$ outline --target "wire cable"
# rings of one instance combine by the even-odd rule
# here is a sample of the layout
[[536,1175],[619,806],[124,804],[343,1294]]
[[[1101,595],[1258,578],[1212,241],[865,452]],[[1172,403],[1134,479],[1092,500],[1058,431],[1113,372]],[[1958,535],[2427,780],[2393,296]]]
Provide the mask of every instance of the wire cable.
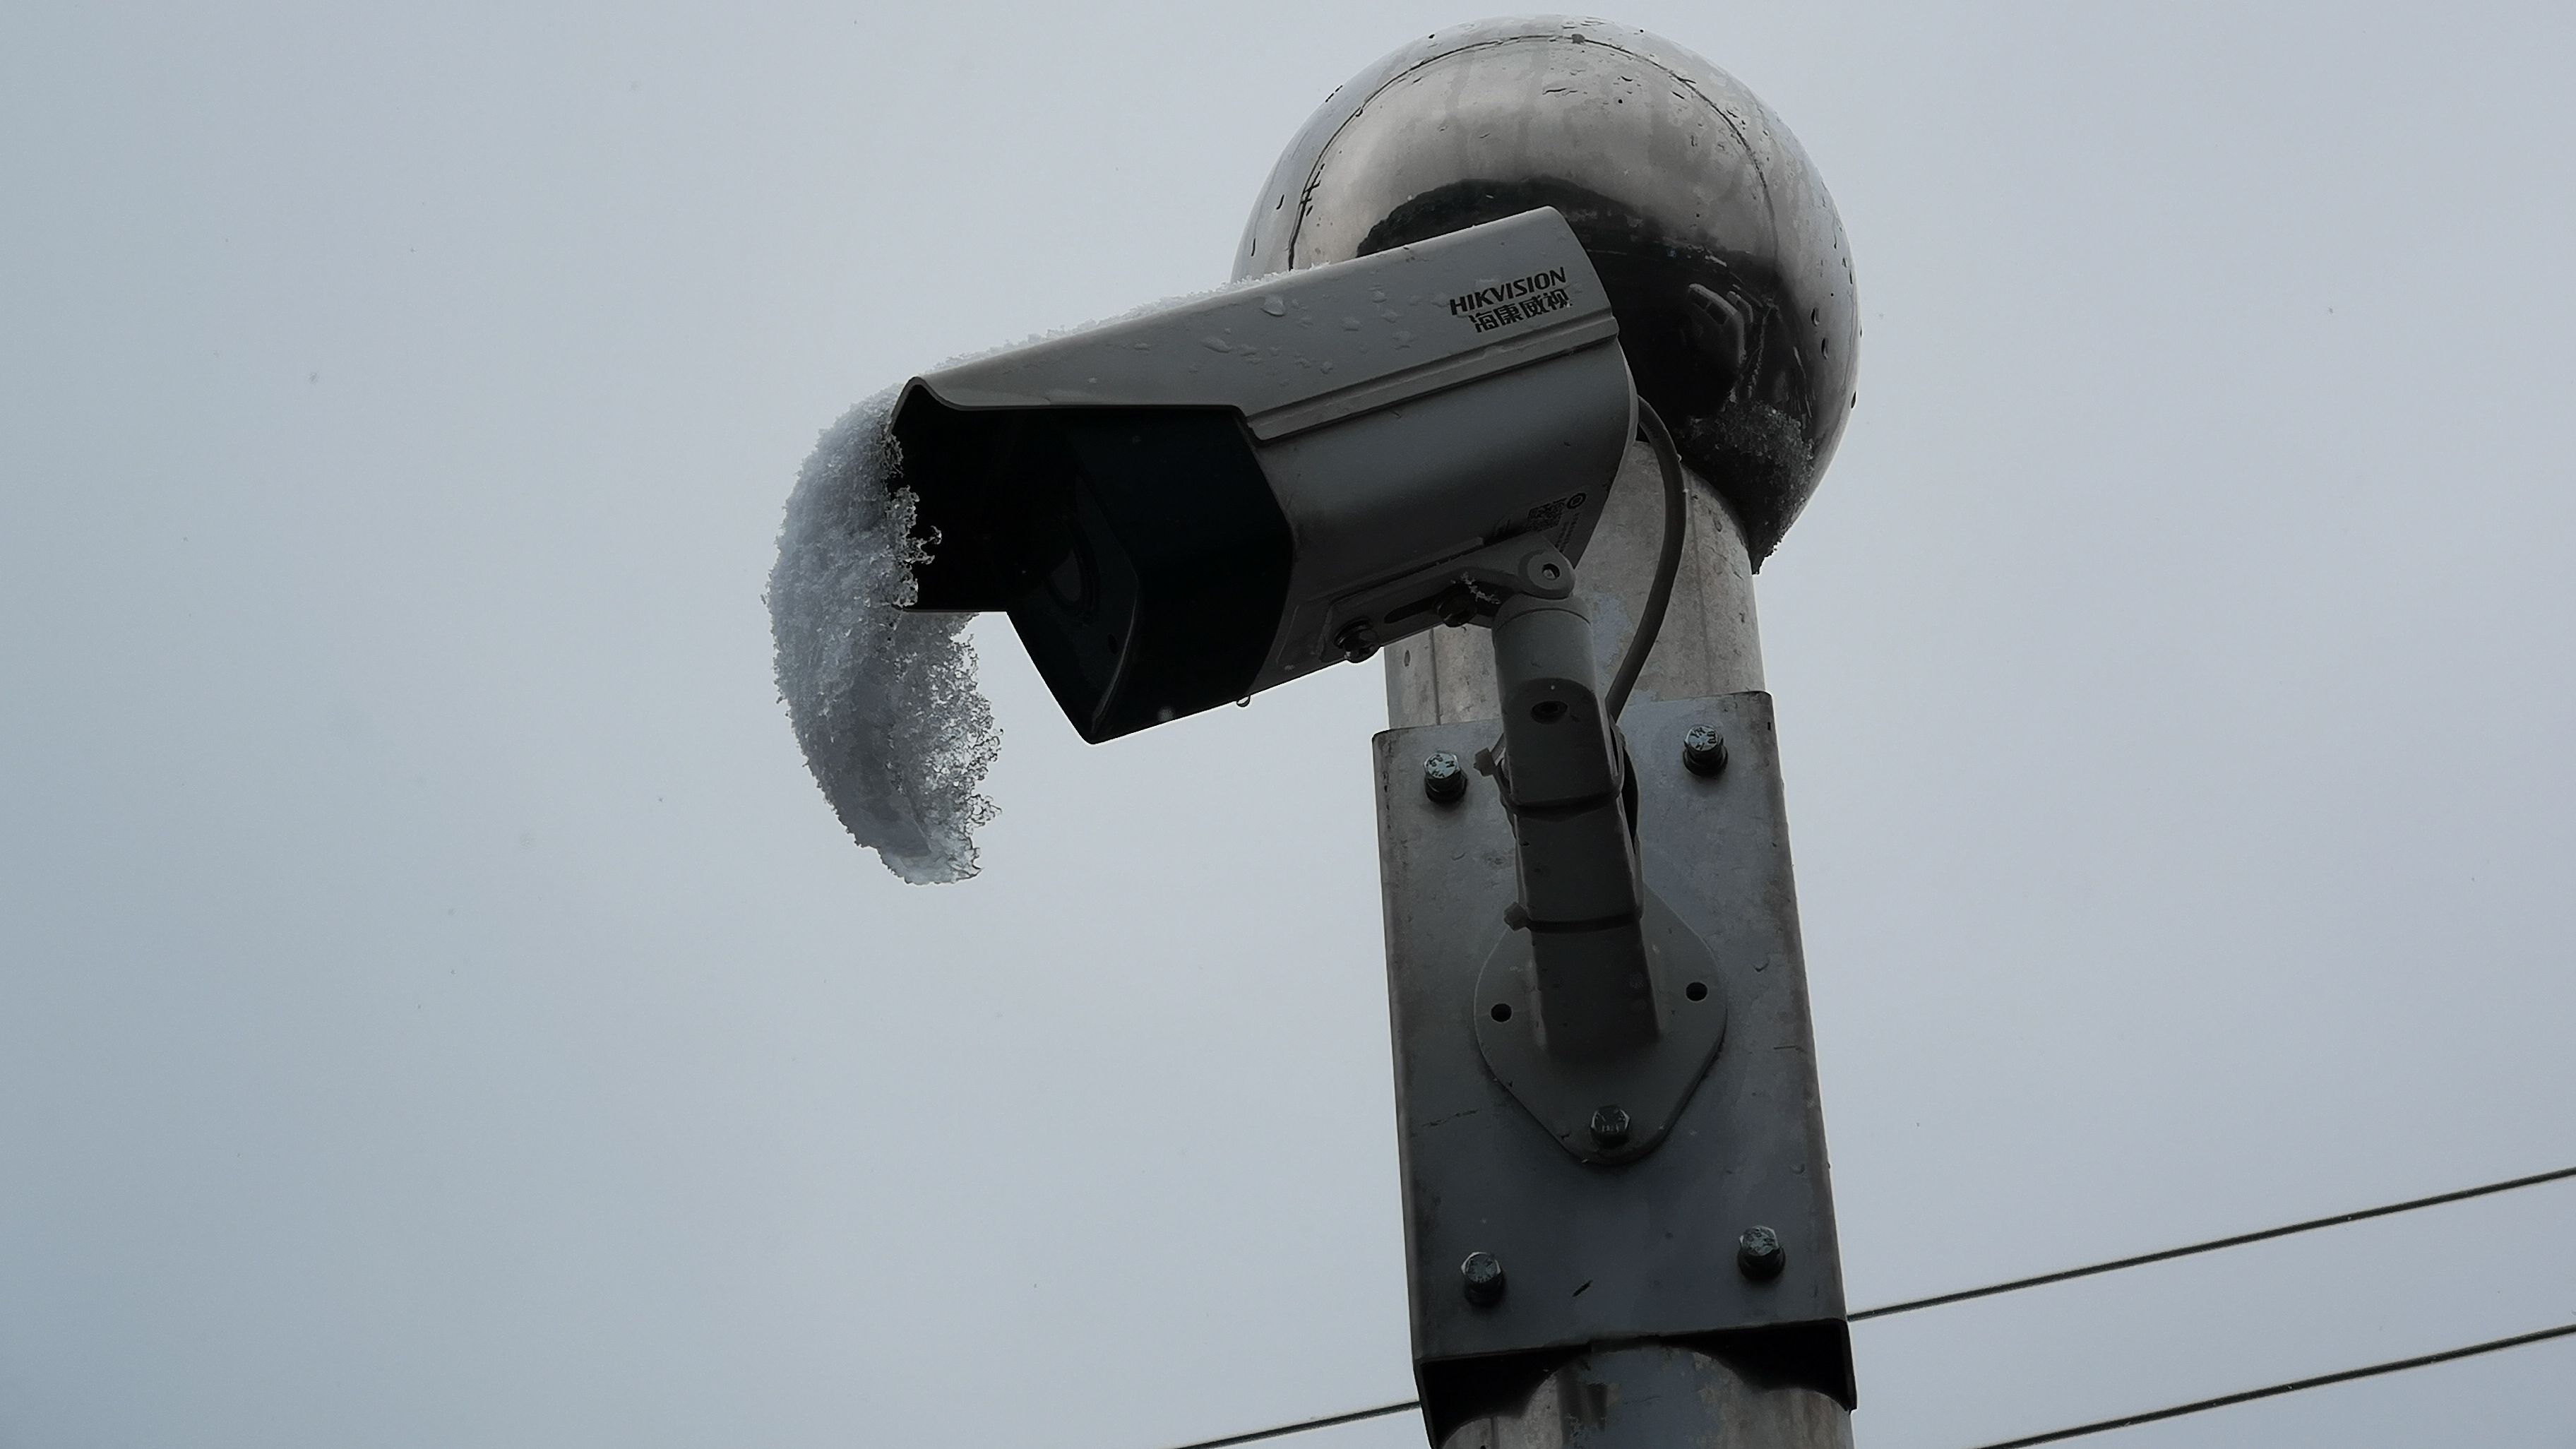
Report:
[[[2576,1178],[2575,1166],[2064,1270],[1849,1313],[1848,1321],[1855,1322],[1936,1307],[2175,1259]],[[1981,1449],[2016,1449],[2346,1381],[2478,1355],[2576,1333],[2576,1324],[2411,1359],[2346,1371],[2042,1435],[1977,1447]],[[1418,1399],[1179,1446],[1175,1449],[1223,1449],[1277,1437],[1419,1409]],[[1631,653],[1641,663],[1643,654],[1632,646]]]
[[1234,1435],[1180,1446],[1175,1449],[1224,1449],[1287,1435],[1392,1415],[1419,1407],[1418,1399],[1381,1406]]
[[1664,492],[1664,523],[1655,573],[1635,629],[1606,693],[1604,706],[1614,721],[1621,714],[1665,619],[1676,582],[1686,540],[1688,516],[1686,484],[1676,446],[1666,426],[1649,403],[1637,398],[1638,430],[1656,454]]
[[1981,1445],[1976,1449],[2020,1449],[2165,1420],[2297,1392],[2454,1361],[2576,1334],[2575,1323],[2409,1358],[2350,1369],[2054,1431]]
[[[2442,1364],[2576,1335],[2576,1324],[2568,1324],[2411,1357],[2283,1382],[2182,1404],[1976,1446],[1980,1449],[2022,1449],[2186,1416],[2289,1394]],[[1301,1432],[1382,1417],[1418,1408],[1418,1401],[1409,1401],[1177,1447],[1181,1449],[1224,1449]]]
[[2187,1245],[1858,1311],[1847,1316],[1853,1322],[1946,1305],[2255,1243],[2273,1239],[2471,1199],[2576,1177],[2575,1166],[2508,1180]]

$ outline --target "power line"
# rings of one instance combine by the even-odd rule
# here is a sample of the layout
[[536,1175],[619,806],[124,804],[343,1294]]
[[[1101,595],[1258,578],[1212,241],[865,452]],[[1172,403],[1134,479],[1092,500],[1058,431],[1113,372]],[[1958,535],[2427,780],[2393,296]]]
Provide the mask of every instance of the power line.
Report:
[[1387,1416],[1418,1408],[1419,1400],[1409,1400],[1404,1402],[1381,1406],[1184,1445],[1176,1449],[1223,1449],[1287,1435]]
[[2334,1227],[2576,1177],[2576,1166],[2524,1177],[2286,1225],[2070,1269],[1866,1309],[1849,1315],[1853,1322],[1961,1302],[2029,1288],[2246,1245],[2328,1227]]
[[2128,1427],[2132,1427],[2315,1388],[2430,1366],[2576,1334],[2576,1324],[2570,1324],[2414,1357],[2297,1380],[2094,1423],[1983,1445],[1977,1449],[2020,1449]]
[[[2022,1449],[2152,1423],[2299,1392],[2446,1363],[2575,1335],[2574,1323],[2407,1358],[2319,1375],[2153,1410],[1978,1446],[1977,1449]],[[1178,1449],[1223,1449],[1296,1433],[1391,1415],[1418,1408],[1418,1401],[1408,1401],[1182,1446]]]
[[[1866,1309],[1847,1315],[1854,1322],[1936,1307],[2200,1254],[2574,1178],[2576,1165],[2541,1173],[2074,1268]],[[2012,1449],[2161,1419],[2324,1385],[2462,1358],[2574,1333],[2576,1324],[2414,1359],[2363,1368],[2158,1411],[2143,1416],[2069,1429],[1980,1449]],[[1419,1409],[1419,1400],[1409,1400],[1180,1446],[1175,1449],[1220,1449]]]

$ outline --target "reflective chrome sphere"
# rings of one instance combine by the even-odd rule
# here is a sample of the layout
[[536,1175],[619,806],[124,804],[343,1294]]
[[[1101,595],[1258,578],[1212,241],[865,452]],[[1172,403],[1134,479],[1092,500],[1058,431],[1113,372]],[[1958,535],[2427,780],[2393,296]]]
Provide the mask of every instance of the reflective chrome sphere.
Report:
[[1689,51],[1644,32],[1599,21],[1546,17],[1486,21],[1441,32],[1384,58],[1330,96],[1280,158],[1252,214],[1234,268],[1237,279],[1360,256],[1544,205],[1557,207],[1582,239],[1608,289],[1640,394],[1668,421],[1690,466],[1715,486],[1741,520],[1755,561],[1769,553],[1812,493],[1852,407],[1859,326],[1851,264],[1834,204],[1794,137],[1741,83]]

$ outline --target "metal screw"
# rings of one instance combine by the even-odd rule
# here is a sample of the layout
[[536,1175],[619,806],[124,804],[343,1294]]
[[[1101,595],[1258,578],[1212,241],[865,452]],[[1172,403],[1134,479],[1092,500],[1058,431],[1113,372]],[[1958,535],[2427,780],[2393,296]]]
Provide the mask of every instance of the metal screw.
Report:
[[1443,624],[1452,627],[1462,627],[1473,622],[1478,612],[1479,601],[1474,591],[1464,583],[1452,585],[1437,598],[1434,605],[1435,611]]
[[1424,792],[1431,801],[1444,804],[1456,802],[1463,797],[1467,787],[1466,775],[1458,757],[1452,753],[1444,751],[1431,754],[1426,760],[1423,769]]
[[1616,1105],[1606,1105],[1593,1112],[1590,1122],[1590,1131],[1595,1143],[1604,1148],[1614,1148],[1625,1144],[1630,1138],[1632,1127],[1631,1115],[1624,1109]]
[[1335,637],[1335,646],[1349,663],[1363,662],[1374,655],[1379,645],[1372,626],[1363,619],[1346,625]]
[[1711,726],[1699,725],[1691,728],[1684,737],[1683,762],[1692,773],[1706,777],[1717,776],[1725,767],[1729,756],[1723,739]]
[[1739,1269],[1748,1279],[1759,1282],[1778,1278],[1785,1265],[1785,1251],[1775,1231],[1767,1226],[1755,1225],[1744,1230],[1739,1239],[1737,1258]]
[[1472,1305],[1489,1306],[1500,1300],[1505,1290],[1506,1276],[1501,1260],[1489,1253],[1478,1251],[1467,1255],[1460,1268],[1464,1296]]

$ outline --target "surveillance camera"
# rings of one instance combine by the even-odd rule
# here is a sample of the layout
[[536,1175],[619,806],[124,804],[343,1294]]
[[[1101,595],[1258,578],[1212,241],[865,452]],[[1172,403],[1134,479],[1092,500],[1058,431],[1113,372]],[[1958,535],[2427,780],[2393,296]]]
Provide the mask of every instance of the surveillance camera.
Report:
[[916,610],[1007,611],[1038,669],[1083,738],[1095,743],[1249,695],[1444,622],[1490,617],[1534,544],[1579,560],[1636,423],[1634,392],[1607,297],[1574,233],[1556,210],[1543,208],[1403,247],[1170,304],[913,378],[892,416],[902,485],[917,498]]

